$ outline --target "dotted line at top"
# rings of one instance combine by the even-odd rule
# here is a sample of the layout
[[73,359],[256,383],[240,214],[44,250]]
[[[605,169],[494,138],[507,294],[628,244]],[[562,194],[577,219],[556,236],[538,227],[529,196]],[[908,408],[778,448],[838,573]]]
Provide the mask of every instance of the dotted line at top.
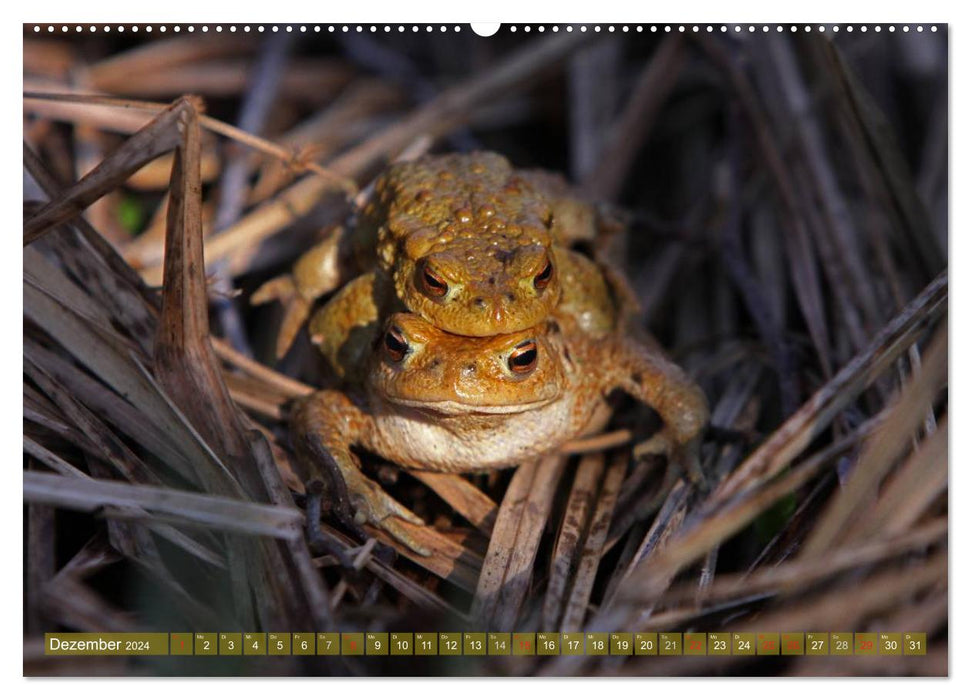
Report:
[[[460,32],[468,30],[458,25],[92,25],[46,24],[32,26],[33,33],[97,33],[127,33],[208,33],[212,32],[247,33],[283,32],[293,33],[387,33],[450,32]],[[503,25],[503,29],[512,32],[577,32],[668,33],[674,32],[687,33],[721,33],[818,32],[892,32],[938,32],[938,25],[907,24],[899,25],[729,25],[665,25]]]

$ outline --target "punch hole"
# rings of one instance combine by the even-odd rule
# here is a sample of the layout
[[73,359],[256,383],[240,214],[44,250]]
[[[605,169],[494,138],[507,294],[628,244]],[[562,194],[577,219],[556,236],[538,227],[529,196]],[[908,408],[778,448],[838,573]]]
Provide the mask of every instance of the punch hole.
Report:
[[489,37],[499,31],[499,22],[473,22],[470,26],[472,27],[472,31],[478,36],[485,37]]

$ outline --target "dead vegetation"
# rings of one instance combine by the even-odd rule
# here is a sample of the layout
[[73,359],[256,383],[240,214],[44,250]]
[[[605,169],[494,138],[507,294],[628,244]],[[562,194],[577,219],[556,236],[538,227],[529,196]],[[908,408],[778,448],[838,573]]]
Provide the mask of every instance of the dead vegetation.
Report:
[[[947,221],[946,36],[755,35],[750,37],[557,34],[477,38],[461,35],[312,37],[171,36],[146,42],[24,35],[24,325],[25,673],[148,673],[385,674],[947,674]],[[651,431],[651,418],[624,404],[606,433],[514,470],[467,478],[371,465],[382,483],[429,524],[413,529],[433,555],[420,557],[373,531],[362,538],[323,519],[338,555],[313,556],[303,539],[305,497],[286,437],[287,402],[328,380],[305,338],[278,367],[271,360],[280,310],[250,308],[248,295],[349,214],[382,163],[431,149],[498,149],[520,165],[567,170],[587,191],[623,207],[630,222],[626,260],[644,310],[641,320],[700,381],[711,401],[715,426],[704,450],[711,490],[664,478],[663,464],[631,458],[629,443]],[[39,640],[52,629],[196,631],[513,631],[925,631],[930,644],[926,657],[775,658],[607,657],[421,659],[305,657],[249,659],[243,670],[231,659],[89,660],[81,667],[44,660]]]

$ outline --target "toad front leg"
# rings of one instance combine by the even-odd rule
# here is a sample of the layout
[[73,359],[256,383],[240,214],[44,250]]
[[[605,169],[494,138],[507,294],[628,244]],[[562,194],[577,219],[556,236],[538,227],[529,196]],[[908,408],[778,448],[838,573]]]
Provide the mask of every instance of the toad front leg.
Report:
[[661,417],[664,426],[657,434],[634,448],[635,457],[651,454],[666,454],[670,462],[678,462],[695,484],[704,484],[705,479],[700,466],[699,453],[703,431],[709,421],[709,407],[705,395],[683,370],[658,352],[653,352],[635,341],[622,337],[608,350],[614,373],[615,386],[652,407]]
[[379,485],[362,474],[358,459],[351,450],[351,445],[360,444],[366,446],[366,438],[372,419],[341,392],[327,390],[315,393],[299,402],[295,407],[291,421],[292,438],[297,456],[311,474],[309,482],[315,479],[326,479],[323,469],[337,472],[345,485],[350,504],[356,511],[355,520],[362,524],[366,522],[380,528],[416,552],[426,556],[431,553],[419,544],[402,524],[401,520],[417,525],[425,524],[420,518],[392,498]]
[[329,236],[301,256],[295,264],[291,272],[272,279],[256,290],[251,299],[251,304],[258,305],[278,300],[284,305],[284,317],[278,335],[276,346],[276,358],[282,358],[290,348],[297,334],[309,315],[314,302],[321,297],[337,288],[347,276],[346,265],[342,263],[340,250],[345,236],[343,228],[338,228]]

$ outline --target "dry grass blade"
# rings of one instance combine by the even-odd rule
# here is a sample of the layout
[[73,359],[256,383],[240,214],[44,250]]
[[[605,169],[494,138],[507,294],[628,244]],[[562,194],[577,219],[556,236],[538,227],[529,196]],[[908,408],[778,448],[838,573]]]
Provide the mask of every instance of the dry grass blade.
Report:
[[[699,607],[737,598],[765,594],[793,596],[802,591],[815,588],[828,579],[853,569],[865,570],[866,568],[911,552],[919,552],[947,540],[947,519],[938,519],[911,532],[880,541],[871,541],[839,547],[821,556],[801,559],[771,567],[764,567],[750,574],[727,574],[715,577],[710,586],[700,596],[695,585],[686,585],[670,590],[662,600],[668,604],[690,603],[695,615],[700,614]],[[651,619],[653,625],[663,624],[655,617]]]
[[645,600],[654,600],[669,586],[677,572],[737,532],[781,498],[805,484],[838,456],[855,446],[874,425],[871,421],[846,437],[792,468],[790,472],[777,480],[747,491],[744,495],[717,511],[692,520],[694,526],[682,531],[671,527],[664,529],[669,541],[663,543],[654,538],[649,557],[635,559],[636,564],[620,584],[615,594],[618,609],[611,614],[623,619],[624,607],[628,609]]
[[[550,565],[549,581],[544,599],[541,628],[545,630],[556,630],[562,614],[568,587],[573,573],[576,569],[585,534],[590,524],[590,519],[595,506],[597,489],[603,475],[605,460],[602,454],[591,454],[581,459],[577,467],[554,548]],[[574,628],[564,626],[564,631],[575,631]]]
[[[315,163],[296,163],[294,153],[272,142],[249,133],[244,130],[200,113],[203,106],[198,102],[196,117],[201,125],[213,132],[222,135],[291,164],[310,171],[323,177],[327,182],[321,191],[336,187],[350,194],[356,193],[357,187],[353,182]],[[76,93],[68,94],[59,94],[44,92],[24,91],[24,99],[31,102],[38,101],[42,104],[48,101],[52,104],[66,103],[70,105],[90,105],[94,107],[127,109],[163,113],[142,127],[140,121],[136,122],[141,132],[182,102],[190,101],[190,97],[182,97],[172,106],[166,104],[103,96]],[[87,110],[79,110],[75,107],[74,112],[87,113]],[[162,150],[159,154],[171,150],[172,146]],[[115,115],[113,109],[109,114]]]
[[551,510],[554,493],[566,463],[566,458],[554,455],[518,467],[501,504],[473,600],[470,616],[491,629],[510,631],[517,619],[530,582],[538,546]]
[[573,583],[564,612],[560,629],[567,631],[580,631],[582,626],[592,594],[595,580],[604,550],[610,525],[614,512],[627,464],[627,453],[621,453],[614,456],[607,470],[584,542]]
[[781,609],[760,619],[760,623],[774,630],[811,631],[815,629],[861,629],[862,622],[869,616],[883,612],[931,587],[935,587],[946,581],[947,565],[947,552],[941,552],[913,564],[891,570],[868,578],[865,586],[850,585],[841,587],[838,591],[825,591],[812,603],[795,608],[781,605]]
[[612,135],[604,147],[597,166],[584,180],[582,187],[585,192],[604,201],[615,200],[638,151],[638,147],[646,138],[665,98],[669,95],[678,79],[686,58],[686,52],[683,38],[679,35],[671,35],[665,39],[654,53],[633,87],[627,106],[611,131]]
[[945,309],[947,297],[947,272],[942,272],[909,304],[883,328],[864,350],[843,367],[837,375],[814,394],[806,404],[790,418],[717,489],[709,501],[710,508],[726,502],[732,497],[777,474],[817,436],[841,410],[895,361]]
[[[155,383],[148,372],[118,340],[92,327],[71,311],[69,305],[31,284],[25,284],[24,289],[24,308],[26,316],[53,337],[96,375],[139,410],[150,416],[159,430],[171,441],[169,446],[181,457],[170,463],[188,482],[199,484],[198,471],[204,467],[217,470],[232,480],[226,468]],[[133,432],[137,433],[137,426],[133,425]]]
[[812,244],[807,228],[806,217],[799,205],[798,189],[791,176],[790,171],[776,141],[772,137],[773,131],[768,118],[755,90],[739,64],[723,45],[703,35],[698,42],[718,68],[723,71],[735,91],[743,111],[750,123],[761,156],[772,177],[786,211],[782,217],[782,224],[788,226],[790,235],[784,237],[793,281],[792,287],[798,300],[826,375],[831,375],[830,346],[831,342],[825,310],[824,297],[817,271],[813,262]]
[[[84,239],[88,247],[115,275],[114,284],[110,287],[121,296],[120,287],[124,286],[142,298],[150,309],[154,309],[155,298],[135,272],[125,262],[113,247],[88,224],[84,219],[79,217],[76,221],[76,229]],[[58,180],[32,149],[25,143],[23,148],[24,166],[26,170],[37,183],[48,197],[52,199],[61,195],[63,188]],[[104,282],[103,277],[98,278]]]
[[833,498],[829,507],[822,515],[811,536],[803,548],[801,557],[815,557],[832,547],[836,542],[852,540],[852,534],[858,523],[864,520],[864,504],[876,491],[879,485],[922,424],[935,398],[947,381],[947,327],[945,323],[937,332],[925,357],[920,373],[914,376],[900,394],[883,423],[868,441],[864,451],[844,486]]
[[474,591],[483,565],[482,557],[463,545],[431,528],[402,522],[402,526],[415,541],[431,553],[427,556],[419,554],[381,531],[370,527],[366,528],[369,534],[385,544],[395,549],[399,554],[432,573],[469,592]]
[[[96,128],[101,130],[123,134],[134,134],[151,122],[153,114],[140,110],[120,110],[110,104],[87,104],[82,101],[87,91],[78,87],[67,87],[61,83],[44,80],[24,79],[24,114],[53,121],[61,121],[87,128]],[[68,96],[74,97],[74,101],[67,101]],[[61,99],[50,99],[54,94]]]
[[[201,131],[195,110],[189,104],[181,115],[178,131],[181,136],[173,168],[166,235],[164,291],[155,345],[155,365],[159,380],[205,439],[227,463],[233,465],[235,479],[226,479],[221,472],[205,471],[201,475],[208,492],[236,496],[237,483],[243,485],[242,493],[258,501],[268,500],[283,485],[266,481],[267,468],[261,470],[254,444],[244,429],[242,417],[222,378],[221,368],[209,341],[209,327],[201,223],[200,143]],[[256,614],[264,625],[284,624],[295,625],[312,612],[307,606],[323,596],[322,591],[304,588],[305,597],[298,602],[292,594],[287,565],[295,565],[306,583],[310,572],[309,559],[305,553],[302,564],[271,543],[246,542],[230,538],[228,556],[234,600],[244,621]],[[248,581],[239,577],[243,570],[253,572]],[[326,613],[318,613],[317,622],[326,622]],[[272,457],[264,450],[262,457],[272,463]]]
[[[153,517],[247,535],[257,535],[288,539],[295,539],[301,537],[302,515],[298,510],[159,487],[135,485],[89,478],[84,479],[40,473],[26,473],[24,477],[24,497],[26,501],[45,503],[90,512],[106,507],[135,508],[150,512]],[[136,514],[131,517],[150,517]]]
[[58,386],[55,380],[27,358],[24,358],[24,371],[59,408],[67,419],[80,429],[97,451],[100,457],[107,460],[130,481],[152,484],[162,483],[132,451],[91,412]]
[[249,358],[233,349],[229,344],[217,338],[210,338],[213,348],[218,356],[232,366],[252,377],[263,382],[273,391],[292,399],[306,396],[314,392],[314,388],[285,375]]
[[[187,102],[179,114],[178,131],[182,136],[173,170],[166,240],[165,286],[155,345],[155,367],[159,382],[200,433],[207,444],[213,446],[226,462],[235,466],[235,477],[249,490],[251,498],[264,495],[257,483],[253,462],[245,439],[239,413],[223,381],[219,364],[209,342],[208,301],[204,271],[201,224],[201,187],[199,179],[199,147],[200,131],[194,108]],[[219,471],[205,474],[208,491],[234,496],[235,481],[221,480]],[[200,401],[200,395],[207,397],[205,402]]]
[[[744,463],[702,508],[710,514],[698,525],[670,542],[643,581],[643,575],[627,585],[628,595],[640,600],[653,600],[670,579],[671,574],[706,551],[717,541],[725,537],[766,507],[807,479],[818,468],[829,461],[848,440],[835,443],[818,458],[792,470],[791,474],[760,492],[756,486],[779,470],[774,468],[767,473],[758,470],[747,474],[746,489],[740,500],[718,512],[718,506],[743,489],[731,490],[730,485],[745,468]],[[942,275],[933,283],[886,328],[870,346],[863,362],[859,357],[836,376],[831,383],[853,386],[856,392],[864,387],[860,380],[865,373],[869,382],[912,342],[923,325],[931,322],[946,298],[946,277]],[[809,429],[832,396],[825,386],[817,395],[827,398],[823,401],[812,400],[789,421],[799,426],[797,431],[788,431],[784,425],[776,434],[787,437],[781,444],[787,444],[792,436]],[[942,362],[939,349],[933,366],[937,368],[937,382],[931,381],[932,388],[929,395],[933,396],[939,386]],[[916,426],[925,414],[929,398],[923,398],[918,404]],[[869,431],[880,419],[876,419],[867,426]],[[772,445],[773,437],[765,444]],[[765,449],[765,445],[753,456]],[[861,376],[854,379],[853,373]]]
[[33,286],[44,289],[50,294],[70,305],[71,311],[93,326],[110,333],[112,328],[111,316],[105,307],[97,303],[76,284],[63,274],[62,270],[51,262],[37,250],[27,249],[23,253],[24,280]]
[[942,250],[935,244],[936,240],[924,206],[918,196],[909,167],[886,118],[841,56],[829,43],[820,42],[827,57],[834,75],[839,79],[867,141],[873,159],[878,165],[878,171],[884,179],[883,185],[889,192],[897,213],[905,225],[908,241],[922,263],[926,274],[932,274],[946,265],[946,250]]
[[92,203],[122,183],[143,165],[176,146],[180,138],[177,126],[186,110],[192,108],[190,100],[183,98],[174,103],[107,157],[100,164],[77,183],[66,190],[36,214],[28,218],[24,224],[24,245],[31,243],[51,228],[67,221],[78,215]]
[[[170,425],[168,420],[143,421],[137,412],[139,408],[151,410],[151,406],[139,403],[139,394],[130,404],[118,393],[78,370],[77,366],[29,339],[25,339],[25,356],[52,377],[84,405],[101,416],[127,437],[143,447],[177,472],[194,482],[193,455],[193,444],[179,445],[173,443],[167,429]],[[76,443],[83,447],[86,443]]]
[[144,76],[144,74],[191,65],[199,61],[247,54],[256,39],[237,35],[227,36],[211,35],[175,37],[154,42],[121,52],[91,65],[88,71],[87,79],[92,86],[105,91],[121,91],[131,86],[133,75]]
[[834,255],[823,254],[824,260],[832,260],[840,269],[840,274],[830,277],[834,285],[846,285],[849,293],[840,295],[842,300],[841,309],[848,310],[858,304],[867,327],[874,327],[881,317],[869,273],[864,263],[858,241],[862,239],[854,229],[847,202],[838,183],[834,165],[826,147],[822,126],[816,120],[813,107],[792,46],[777,36],[771,36],[765,45],[773,59],[765,63],[775,68],[782,97],[788,109],[788,121],[794,128],[812,187],[816,194],[815,201],[820,203],[826,231],[831,233],[832,241],[825,235],[816,237],[817,245],[831,247]]
[[[53,253],[61,264],[83,288],[95,304],[110,314],[114,324],[124,329],[128,337],[134,340],[146,358],[152,356],[154,339],[152,331],[156,321],[154,305],[146,299],[139,288],[132,285],[126,278],[119,276],[106,259],[90,243],[88,239],[78,228],[67,224],[47,237],[42,247]],[[25,264],[34,251],[29,249],[24,251]]]
[[[284,540],[282,551],[265,550],[267,567],[276,567],[275,573],[277,586],[290,584],[291,597],[297,602],[290,612],[291,620],[301,616],[309,615],[317,629],[333,628],[334,622],[327,605],[327,592],[325,584],[315,570],[307,545],[301,531],[301,536]],[[283,482],[280,471],[269,444],[259,431],[249,430],[246,436],[254,462],[266,487],[271,502],[281,509],[294,510],[291,496]],[[301,525],[305,519],[301,514]]]
[[948,489],[948,425],[946,421],[942,421],[935,433],[922,443],[918,449],[888,482],[865,522],[850,536],[849,541],[863,541],[878,534],[886,536],[902,534],[912,527],[931,505]]
[[604,451],[623,446],[631,442],[633,435],[629,429],[620,429],[593,436],[571,440],[560,446],[559,451],[562,455]]
[[488,537],[491,533],[495,524],[498,508],[494,501],[467,480],[459,475],[424,471],[413,471],[412,475],[431,489],[458,513],[468,520]]
[[46,584],[42,590],[43,602],[46,614],[58,623],[71,628],[94,632],[134,632],[139,629],[133,617],[109,603],[96,593],[88,586],[74,578],[58,576]]
[[[465,619],[466,615],[455,608],[436,594],[397,571],[391,566],[377,559],[373,556],[368,556],[364,563],[364,567],[380,579],[400,592],[410,600],[425,610],[447,613],[451,617],[458,620]],[[353,541],[347,536],[322,522],[322,530],[335,539],[343,544],[350,550],[353,546]]]

